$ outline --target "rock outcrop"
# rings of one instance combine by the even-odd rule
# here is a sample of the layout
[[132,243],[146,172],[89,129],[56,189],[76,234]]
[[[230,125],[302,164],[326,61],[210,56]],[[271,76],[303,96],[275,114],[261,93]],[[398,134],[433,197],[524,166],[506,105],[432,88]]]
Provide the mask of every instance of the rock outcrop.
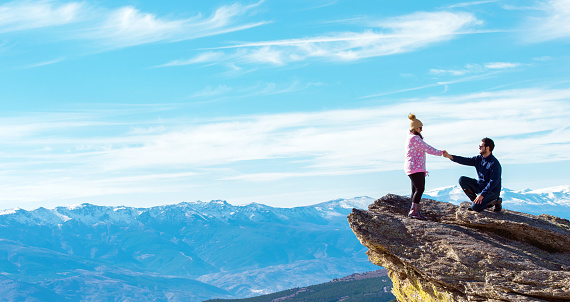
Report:
[[428,221],[415,220],[407,217],[410,204],[409,198],[388,194],[371,204],[368,211],[354,209],[348,217],[349,224],[361,243],[370,249],[367,253],[370,261],[387,269],[393,284],[393,294],[401,301],[570,301],[570,221],[545,214],[538,216],[506,210],[501,212],[485,211],[479,213],[466,210],[470,204],[466,202],[458,206],[448,203],[427,199],[422,199],[422,212]]

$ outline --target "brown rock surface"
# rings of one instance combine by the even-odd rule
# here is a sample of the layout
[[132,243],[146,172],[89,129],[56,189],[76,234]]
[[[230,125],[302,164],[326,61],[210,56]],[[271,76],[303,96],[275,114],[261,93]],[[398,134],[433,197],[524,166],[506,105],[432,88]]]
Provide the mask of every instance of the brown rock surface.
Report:
[[410,205],[410,198],[389,194],[371,204],[368,211],[354,209],[348,217],[349,224],[361,243],[369,248],[368,255],[371,262],[388,269],[389,275],[394,285],[393,292],[399,301],[570,301],[570,221],[549,215],[536,216],[507,210],[497,213],[492,211],[474,212],[467,210],[469,203],[463,203],[459,206],[428,199],[422,199],[422,212],[430,221],[423,221],[407,218]]

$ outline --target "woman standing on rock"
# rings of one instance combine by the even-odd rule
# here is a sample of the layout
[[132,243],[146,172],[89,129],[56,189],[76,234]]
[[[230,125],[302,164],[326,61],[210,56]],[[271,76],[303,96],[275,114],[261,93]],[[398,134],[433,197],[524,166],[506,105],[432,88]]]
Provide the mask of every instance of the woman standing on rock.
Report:
[[425,189],[425,178],[427,174],[426,167],[426,153],[438,156],[442,156],[444,151],[440,151],[425,143],[421,134],[423,125],[421,121],[417,119],[415,115],[410,113],[407,117],[411,120],[410,125],[410,130],[406,139],[405,156],[405,171],[411,180],[412,190],[411,198],[412,204],[408,217],[423,220],[428,220],[420,213],[420,201]]

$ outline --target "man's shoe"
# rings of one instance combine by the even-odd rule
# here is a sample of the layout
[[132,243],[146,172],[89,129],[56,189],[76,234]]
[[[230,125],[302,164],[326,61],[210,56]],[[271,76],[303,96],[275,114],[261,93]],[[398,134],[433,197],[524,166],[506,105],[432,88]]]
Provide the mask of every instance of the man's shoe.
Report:
[[493,200],[487,204],[487,209],[492,208],[493,206],[495,207],[494,211],[496,212],[500,212],[502,209],[502,199],[500,198],[496,198],[498,199]]
[[494,207],[495,205],[494,211],[496,212],[500,212],[502,209],[502,198],[499,198],[494,201],[495,202]]

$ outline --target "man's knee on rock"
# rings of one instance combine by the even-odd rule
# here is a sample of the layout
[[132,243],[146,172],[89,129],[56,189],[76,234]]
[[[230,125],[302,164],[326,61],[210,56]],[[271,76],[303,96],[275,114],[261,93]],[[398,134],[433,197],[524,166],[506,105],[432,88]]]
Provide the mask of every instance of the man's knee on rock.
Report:
[[477,212],[481,212],[486,209],[486,204],[485,206],[482,204],[477,204],[473,203],[471,207],[472,210]]

